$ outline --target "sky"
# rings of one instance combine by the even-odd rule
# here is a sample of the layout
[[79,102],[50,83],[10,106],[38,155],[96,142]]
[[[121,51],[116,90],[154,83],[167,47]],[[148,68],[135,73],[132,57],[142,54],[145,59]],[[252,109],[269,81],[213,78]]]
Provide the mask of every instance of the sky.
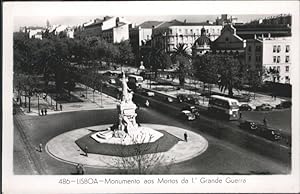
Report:
[[[51,25],[58,24],[63,24],[69,26],[74,26],[88,21],[97,18],[103,19],[104,15],[93,15],[89,16],[14,16],[14,31],[18,31],[20,27],[27,26],[46,26],[46,22],[48,19]],[[140,24],[145,21],[153,20],[158,21],[169,21],[175,19],[182,21],[187,20],[187,22],[204,22],[209,20],[214,22],[219,15],[165,15],[139,16],[121,15],[117,15],[123,17],[134,24]],[[238,19],[239,22],[247,22],[255,19],[264,18],[270,16],[270,14],[266,15],[235,15]]]
[[219,16],[226,13],[230,16],[236,16],[240,22],[247,22],[254,19],[263,18],[271,15],[275,16],[284,13],[296,13],[295,7],[282,1],[224,1],[226,2],[218,1],[100,1],[96,2],[92,1],[52,2],[16,2],[4,4],[6,15],[9,20],[13,19],[13,26],[14,32],[23,26],[46,26],[46,21],[49,20],[50,24],[62,24],[70,26],[78,25],[96,18],[102,19],[105,16],[115,16],[124,17],[129,21],[137,25],[145,21],[153,20],[160,21],[169,21],[173,19],[190,22],[204,22],[208,20],[213,21]]

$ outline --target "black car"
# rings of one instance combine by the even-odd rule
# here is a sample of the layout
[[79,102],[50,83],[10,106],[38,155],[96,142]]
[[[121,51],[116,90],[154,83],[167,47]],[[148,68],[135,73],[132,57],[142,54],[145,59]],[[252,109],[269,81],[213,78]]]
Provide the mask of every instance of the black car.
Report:
[[280,103],[281,104],[276,105],[276,109],[279,109],[290,108],[292,104],[291,101],[284,101]]
[[241,123],[240,124],[240,128],[254,132],[258,129],[258,127],[257,123],[256,123],[252,121],[245,121]]
[[190,99],[187,94],[178,94],[177,96],[177,100],[180,102],[185,102],[190,100]]
[[260,136],[273,141],[277,141],[281,139],[282,138],[281,135],[280,131],[273,129],[267,127],[263,125],[259,125],[261,126],[258,126],[258,130],[257,134]]
[[248,104],[242,104],[239,106],[239,110],[242,111],[251,111],[254,109]]

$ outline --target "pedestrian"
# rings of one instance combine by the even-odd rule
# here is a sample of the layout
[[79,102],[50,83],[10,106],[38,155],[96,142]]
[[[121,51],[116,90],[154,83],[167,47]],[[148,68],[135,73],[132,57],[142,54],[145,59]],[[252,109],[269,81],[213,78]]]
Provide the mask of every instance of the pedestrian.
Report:
[[62,104],[60,104],[60,109],[62,112]]
[[84,175],[85,173],[85,169],[83,165],[81,163],[80,168],[80,174]]
[[267,126],[267,121],[266,117],[264,117],[263,122],[264,125]]
[[45,115],[47,115],[47,108],[45,108],[44,113],[45,111]]
[[88,156],[88,147],[86,145],[84,150],[85,152],[85,156],[89,157]]
[[42,152],[42,143],[40,143],[39,146],[39,152]]
[[78,163],[76,166],[76,173],[79,174],[81,173],[80,168],[81,164]]
[[43,117],[44,114],[44,109],[41,109],[41,113]]
[[187,137],[188,139],[186,131],[184,134],[184,139],[187,143],[188,140]]

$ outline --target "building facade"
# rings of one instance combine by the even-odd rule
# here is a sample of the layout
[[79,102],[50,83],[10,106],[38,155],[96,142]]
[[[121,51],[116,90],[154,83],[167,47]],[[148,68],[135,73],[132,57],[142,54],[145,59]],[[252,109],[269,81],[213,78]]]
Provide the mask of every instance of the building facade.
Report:
[[135,62],[138,63],[140,62],[138,61],[142,61],[143,55],[143,50],[148,50],[149,46],[151,46],[151,44],[152,30],[164,22],[156,21],[147,21],[133,28],[130,28],[129,31],[129,37],[130,43],[132,47],[133,52],[135,55],[137,61]]
[[88,22],[76,27],[75,31],[74,32],[74,36],[78,38],[85,37],[90,37],[92,36],[97,37],[101,37],[112,43],[120,42],[121,40],[125,40],[129,39],[129,35],[125,31],[129,29],[130,22],[126,20],[122,17],[114,17],[106,16],[102,19],[98,18],[92,21]]
[[262,41],[262,63],[264,71],[264,81],[268,81],[275,82],[290,84],[290,80],[291,76],[290,72],[291,64],[291,37],[277,37],[273,38],[263,38]]
[[129,39],[129,29],[130,25],[128,24],[122,23],[118,23],[116,26],[109,29],[105,30],[102,31],[102,38],[108,42],[109,43],[119,43],[121,42]]
[[190,23],[184,22],[173,20],[169,22],[165,22],[152,30],[152,46],[163,49],[167,52],[173,52],[176,47],[180,44],[186,44],[188,52],[192,53],[192,47],[194,43],[201,35],[201,30],[203,27],[206,31],[206,35],[213,41],[221,34],[221,30],[223,26],[207,23]]
[[20,32],[27,33],[29,38],[42,39],[43,37],[43,33],[45,32],[46,28],[42,27],[21,27],[20,30]]
[[250,69],[258,72],[259,78],[262,81],[268,81],[286,84],[290,83],[290,67],[291,63],[290,56],[290,47],[291,41],[290,37],[291,33],[286,26],[281,29],[280,26],[269,25],[269,30],[266,25],[259,26],[255,25],[250,28],[249,25],[241,26],[225,25],[219,38],[212,43],[212,50],[216,53],[229,53],[234,54],[240,58],[242,63],[245,67],[245,69]]

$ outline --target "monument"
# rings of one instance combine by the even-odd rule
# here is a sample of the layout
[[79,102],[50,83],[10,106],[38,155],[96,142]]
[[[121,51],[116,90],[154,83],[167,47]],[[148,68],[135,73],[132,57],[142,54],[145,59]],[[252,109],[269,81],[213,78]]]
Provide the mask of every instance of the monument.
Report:
[[163,134],[153,129],[146,127],[139,126],[136,121],[137,114],[136,109],[137,107],[132,100],[133,93],[128,87],[126,81],[125,74],[126,73],[122,72],[122,96],[120,101],[117,105],[118,115],[118,122],[112,126],[104,130],[95,133],[90,136],[99,143],[112,143],[116,144],[119,143],[127,145],[139,143],[146,143],[153,142],[163,136]]

